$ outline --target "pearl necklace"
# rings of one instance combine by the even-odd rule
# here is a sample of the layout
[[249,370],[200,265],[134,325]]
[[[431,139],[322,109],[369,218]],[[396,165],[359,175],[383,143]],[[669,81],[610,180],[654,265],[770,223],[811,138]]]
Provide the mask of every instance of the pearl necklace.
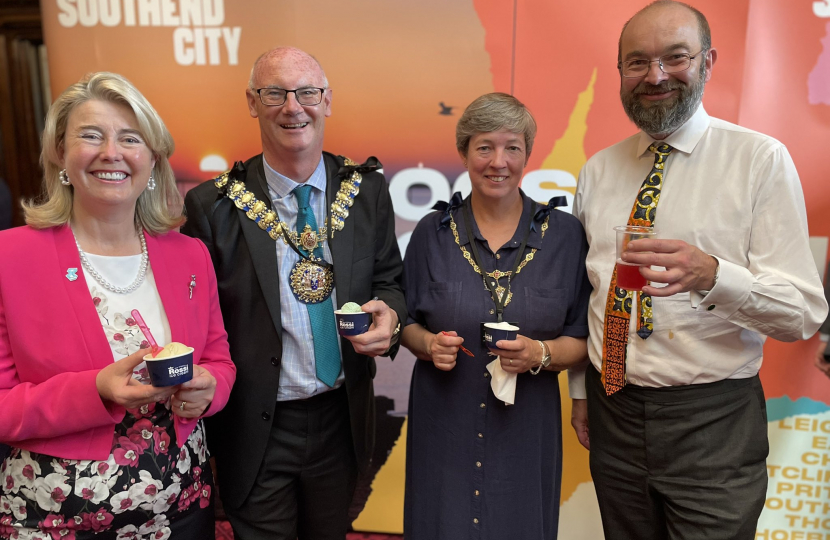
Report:
[[139,237],[141,245],[141,262],[138,273],[134,281],[126,287],[117,287],[108,282],[90,263],[75,236],[75,241],[83,268],[88,273],[102,286],[109,291],[120,294],[126,294],[134,291],[144,282],[149,260],[145,237],[142,231]]

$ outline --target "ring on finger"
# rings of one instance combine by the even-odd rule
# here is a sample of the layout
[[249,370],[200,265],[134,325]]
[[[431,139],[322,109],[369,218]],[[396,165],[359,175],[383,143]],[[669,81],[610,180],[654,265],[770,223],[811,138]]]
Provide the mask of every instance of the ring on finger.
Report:
[[187,402],[186,401],[182,401],[179,407],[180,411],[183,411],[185,408]]
[[509,359],[509,363],[512,367],[513,363],[512,359]]

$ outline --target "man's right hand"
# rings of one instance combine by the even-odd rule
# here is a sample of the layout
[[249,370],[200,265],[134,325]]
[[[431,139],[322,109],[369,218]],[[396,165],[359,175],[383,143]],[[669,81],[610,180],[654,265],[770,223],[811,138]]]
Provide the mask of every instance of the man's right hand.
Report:
[[147,404],[167,400],[180,386],[164,387],[157,387],[142,384],[132,377],[134,368],[141,364],[145,355],[149,353],[151,349],[142,349],[125,358],[111,364],[101,370],[96,377],[96,386],[99,394],[103,400],[115,403],[127,409],[135,409]]
[[[643,292],[654,297],[665,297],[692,290],[710,290],[714,285],[714,279],[719,263],[716,258],[681,240],[665,239],[638,239],[630,242],[622,256],[623,261],[637,265],[641,265],[640,272],[646,280],[656,283],[666,283],[665,287],[644,286]],[[666,270],[653,270],[652,266],[664,267]]]
[[588,422],[587,399],[572,399],[572,414],[571,423],[575,430],[579,442],[588,450],[590,450],[589,429]]

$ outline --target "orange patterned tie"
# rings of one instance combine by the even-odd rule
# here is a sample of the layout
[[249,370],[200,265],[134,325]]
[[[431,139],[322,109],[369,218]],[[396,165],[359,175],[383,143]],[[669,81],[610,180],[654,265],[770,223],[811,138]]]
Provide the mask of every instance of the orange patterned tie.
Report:
[[[637,333],[640,338],[647,339],[653,331],[652,302],[650,295],[640,292],[626,290],[617,286],[617,268],[615,264],[608,293],[605,312],[602,363],[602,382],[608,396],[616,392],[625,386],[625,363],[632,305],[637,294]],[[653,226],[664,177],[666,162],[673,148],[669,145],[652,143],[648,149],[655,154],[654,165],[640,188],[627,224],[639,226]]]

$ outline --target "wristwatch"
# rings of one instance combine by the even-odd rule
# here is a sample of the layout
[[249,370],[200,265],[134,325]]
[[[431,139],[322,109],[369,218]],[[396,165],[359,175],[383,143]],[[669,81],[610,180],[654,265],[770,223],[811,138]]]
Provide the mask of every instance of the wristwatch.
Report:
[[529,371],[532,375],[536,375],[543,369],[549,366],[551,362],[551,355],[547,346],[545,342],[539,339],[538,342],[542,352],[542,359],[540,365],[534,368],[531,368]]

